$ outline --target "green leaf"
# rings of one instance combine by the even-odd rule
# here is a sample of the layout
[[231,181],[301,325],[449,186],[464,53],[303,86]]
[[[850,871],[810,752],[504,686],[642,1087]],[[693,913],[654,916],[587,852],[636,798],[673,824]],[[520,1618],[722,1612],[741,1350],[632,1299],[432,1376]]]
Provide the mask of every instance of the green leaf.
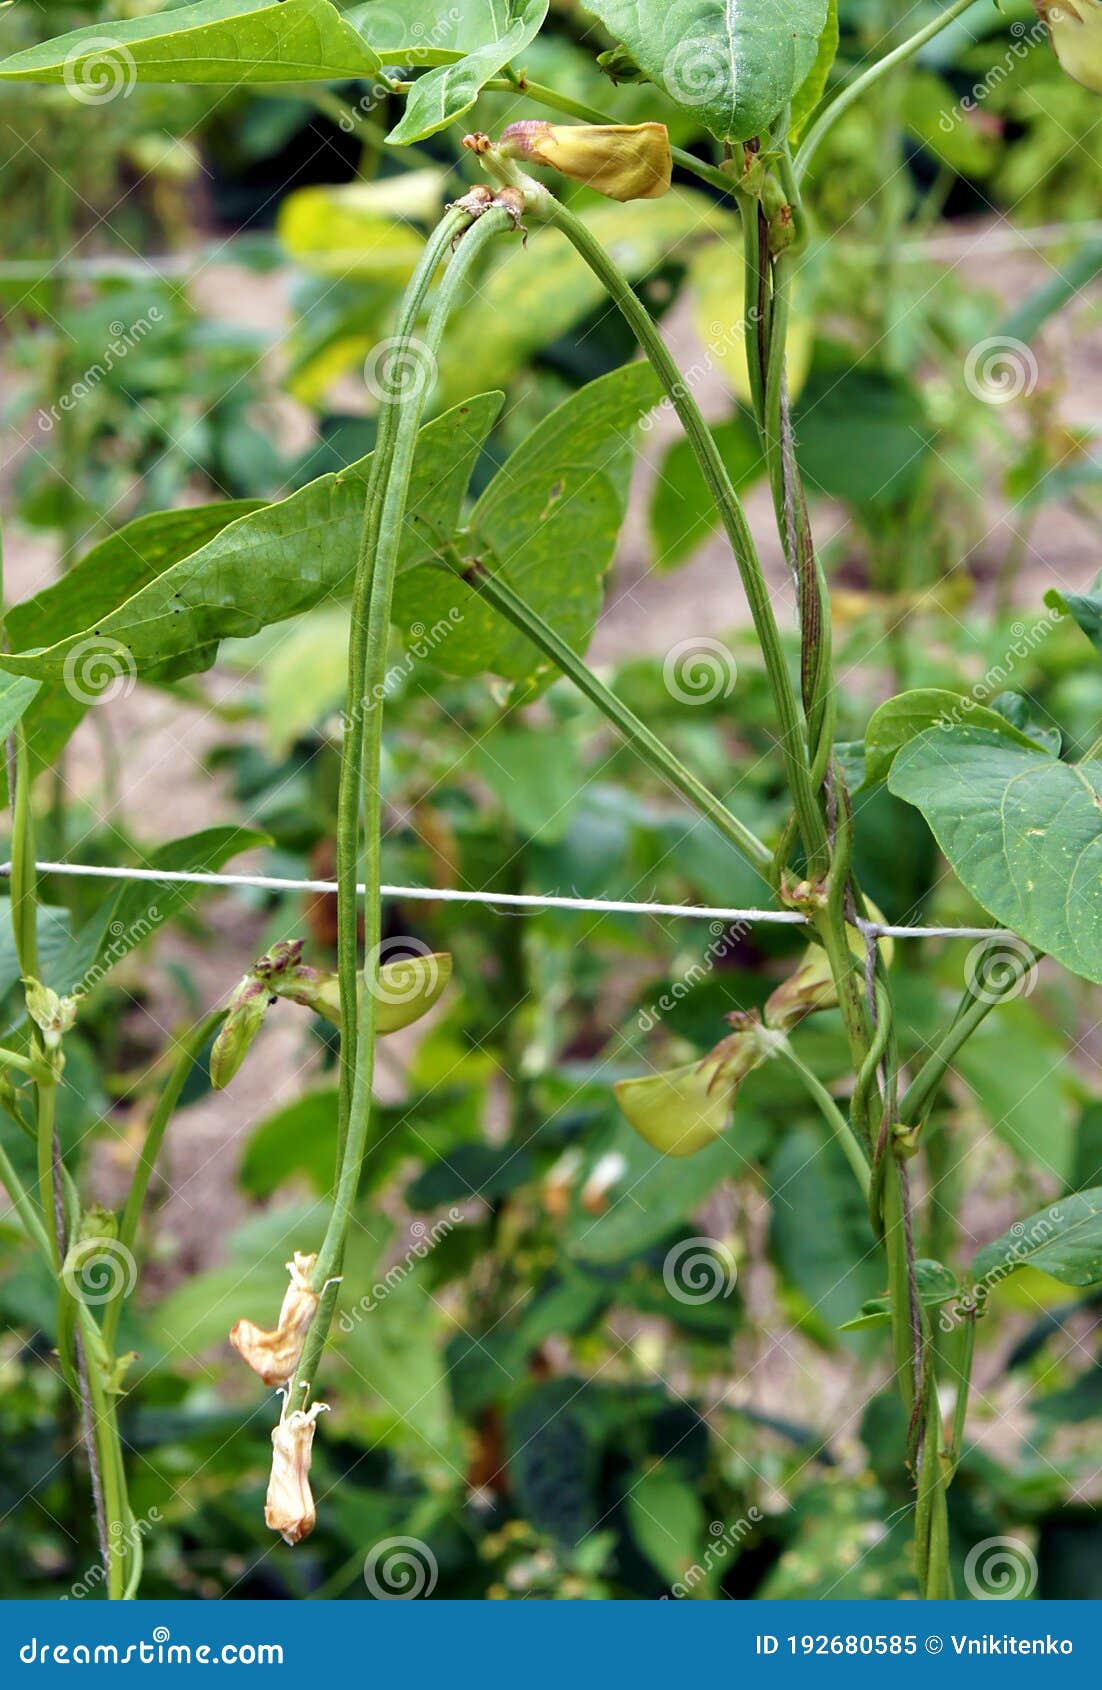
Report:
[[[604,289],[575,249],[564,239],[547,230],[526,249],[503,243],[498,260],[479,280],[479,288],[452,320],[439,359],[439,402],[451,404],[475,387],[502,385],[535,353],[603,307]],[[731,213],[692,190],[674,189],[657,201],[594,206],[580,214],[589,232],[613,253],[631,281],[636,281],[709,233],[724,233],[736,244],[740,237]]]
[[1009,745],[1004,736],[969,728],[927,730],[899,752],[889,778],[890,791],[919,808],[960,880],[995,919],[1087,979],[1102,984],[1102,763],[1066,764],[1037,749]]
[[263,500],[237,500],[148,514],[128,523],[94,547],[58,580],[34,596],[11,607],[5,624],[14,650],[49,646],[87,629],[104,610],[119,604],[161,576],[172,565],[204,546],[231,522],[266,507]]
[[[40,683],[30,678],[0,675],[0,745],[4,744],[14,728],[22,718],[39,691]],[[8,779],[6,759],[0,758],[0,808],[6,807],[8,800]]]
[[[632,1535],[640,1549],[662,1577],[671,1584],[681,1583],[702,1553],[705,1539],[705,1516],[699,1496],[694,1488],[674,1472],[656,1467],[631,1484],[626,1500],[626,1513]],[[715,1579],[710,1575],[702,1584],[702,1595],[714,1587]]]
[[[63,951],[58,953],[44,971],[47,983],[60,993],[89,992],[119,962],[194,899],[203,888],[190,883],[127,882],[98,908]],[[250,829],[229,825],[210,828],[163,846],[152,852],[142,868],[188,873],[216,872],[237,853],[272,843],[267,836]]]
[[795,419],[797,455],[811,489],[852,505],[878,507],[899,502],[914,485],[934,435],[917,389],[904,379],[877,368],[853,364],[838,366],[832,358],[815,367],[802,394]]
[[[1000,138],[973,119],[967,111],[961,109],[950,85],[932,71],[912,68],[902,89],[901,115],[904,126],[925,150],[959,174],[981,179],[989,174],[1001,157]],[[947,115],[953,119],[946,125]]]
[[1031,1003],[1023,999],[1007,1003],[976,1030],[954,1059],[954,1066],[998,1137],[1029,1165],[1066,1181],[1073,1166],[1075,1140],[1073,1096],[1077,1082],[1064,1059],[1066,1048],[1064,1032],[1043,1020]]
[[316,275],[403,284],[409,278],[424,249],[424,237],[408,219],[436,220],[442,200],[445,176],[442,170],[430,168],[375,182],[303,188],[289,195],[281,204],[277,224],[278,237],[293,258]]
[[786,0],[783,5],[763,0],[586,0],[587,9],[595,13],[611,34],[627,48],[636,64],[676,102],[722,141],[741,141],[764,132],[812,72],[828,17],[828,0]]
[[1102,1282],[1102,1187],[1062,1197],[1048,1208],[1035,1213],[980,1250],[973,1261],[971,1273],[977,1284],[987,1286],[1024,1266],[1040,1270],[1068,1285],[1083,1287]]
[[776,1264],[798,1296],[796,1315],[811,1333],[828,1342],[853,1309],[881,1293],[884,1272],[878,1261],[865,1206],[848,1167],[833,1143],[827,1144],[817,1131],[802,1126],[787,1132],[769,1166],[769,1185],[772,1196],[770,1243]]
[[[635,423],[658,399],[658,385],[647,364],[631,364],[585,386],[553,411],[514,453],[478,499],[461,540],[464,555],[475,556],[517,590],[576,651],[586,649],[601,606],[604,575],[610,564],[626,506],[632,458],[631,435]],[[400,628],[454,624],[454,631],[431,646],[426,658],[449,674],[474,675],[489,672],[511,680],[533,681],[549,669],[549,663],[530,641],[454,575],[434,565],[412,570],[396,583],[394,618]]]
[[1029,748],[1037,743],[1001,714],[967,696],[938,688],[921,688],[902,693],[886,701],[871,715],[866,730],[864,787],[870,787],[886,779],[900,749],[919,734],[933,727],[945,732],[955,724],[965,724],[1006,737],[1010,743]]
[[1064,615],[1070,615],[1098,652],[1102,653],[1102,574],[1096,580],[1090,592],[1085,594],[1067,593],[1052,588],[1043,595],[1046,606]]
[[521,730],[498,731],[479,741],[472,754],[473,764],[515,826],[525,837],[550,843],[565,837],[584,782],[576,744],[569,734],[538,729],[528,724]]
[[[687,440],[680,436],[670,447],[658,471],[652,495],[649,515],[654,551],[654,568],[662,574],[683,562],[719,523],[718,513],[706,487],[696,454]],[[764,471],[764,461],[754,432],[742,413],[710,429],[737,493],[742,491]]]
[[[369,457],[343,471],[319,478],[288,498],[229,524],[207,544],[170,567],[114,609],[108,596],[92,625],[42,652],[4,655],[0,667],[63,681],[77,663],[116,662],[133,674],[185,675],[210,666],[222,638],[249,636],[350,588],[358,551]],[[420,432],[400,564],[407,568],[430,552],[435,531],[452,532],[472,467],[499,409],[500,395],[483,395],[434,420]]]
[[[547,14],[548,0],[483,0],[474,13],[485,27],[485,37],[458,61],[433,68],[415,82],[408,97],[405,113],[388,137],[390,144],[407,144],[424,139],[456,120],[473,105],[485,83],[496,75],[509,60],[524,50],[538,33]],[[464,10],[471,15],[470,0],[465,0]]]
[[[961,1287],[955,1274],[941,1263],[930,1259],[917,1259],[914,1264],[916,1289],[920,1303],[928,1308],[936,1307],[960,1295]],[[839,1329],[843,1331],[861,1331],[878,1326],[889,1320],[891,1315],[891,1298],[885,1295],[866,1300],[858,1316],[844,1323]]]
[[838,51],[840,37],[838,11],[838,0],[829,0],[826,24],[820,39],[815,61],[806,79],[798,88],[793,98],[789,124],[790,139],[795,141],[822,98]]
[[65,83],[77,99],[94,106],[130,89],[135,81],[240,84],[374,77],[380,70],[380,60],[327,0],[207,0],[197,4],[127,20],[104,20],[25,49],[0,62],[0,80]]
[[336,1151],[338,1093],[331,1089],[309,1092],[271,1115],[249,1136],[238,1172],[238,1181],[242,1190],[257,1200],[266,1200],[285,1182],[294,1176],[305,1176],[313,1190],[322,1196],[330,1190]]

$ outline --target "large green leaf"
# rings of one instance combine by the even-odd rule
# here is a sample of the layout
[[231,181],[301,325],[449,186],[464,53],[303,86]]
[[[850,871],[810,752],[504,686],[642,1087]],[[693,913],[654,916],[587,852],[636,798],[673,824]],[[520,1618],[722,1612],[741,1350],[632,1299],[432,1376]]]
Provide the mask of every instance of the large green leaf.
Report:
[[64,82],[79,99],[96,106],[127,90],[135,81],[235,84],[371,77],[379,73],[380,61],[360,34],[343,19],[330,0],[201,0],[198,4],[135,18],[97,22],[16,53],[0,63],[0,80]]
[[887,700],[870,716],[865,735],[865,764],[863,785],[868,788],[886,778],[900,749],[919,734],[933,727],[946,731],[955,723],[963,723],[1006,737],[1010,743],[1029,748],[1035,747],[1035,741],[991,708],[977,703],[974,698],[939,688],[912,689]]
[[919,390],[906,379],[872,365],[845,362],[833,354],[818,360],[802,393],[795,418],[797,452],[802,470],[812,490],[857,506],[881,507],[899,502],[910,490],[920,474],[934,435]]
[[237,500],[148,514],[128,523],[91,549],[63,577],[34,596],[11,607],[5,624],[13,650],[47,647],[88,628],[106,609],[115,607],[163,574],[169,567],[202,547],[231,522],[265,507],[262,500]]
[[[92,624],[41,652],[4,655],[0,663],[15,672],[63,681],[78,664],[113,658],[132,673],[184,675],[210,666],[222,638],[247,636],[348,590],[356,562],[369,457],[340,472],[319,478],[288,498],[233,522],[202,547],[164,571],[121,604],[107,596]],[[500,406],[500,396],[489,393],[455,408],[422,429],[413,471],[401,562],[407,568],[429,553],[435,532],[450,534],[456,522],[471,470]]]
[[547,13],[548,0],[480,0],[474,5],[466,0],[461,11],[468,20],[477,20],[481,40],[454,63],[438,65],[416,80],[409,95],[404,115],[387,138],[394,144],[406,144],[421,140],[448,125],[472,107],[485,83],[497,74],[510,59],[522,52],[537,35]]
[[826,22],[811,71],[795,93],[792,103],[789,124],[790,137],[796,139],[822,98],[838,51],[840,38],[839,17],[839,0],[828,0],[828,12]]
[[1030,1267],[1044,1272],[1066,1284],[1082,1287],[1102,1282],[1102,1187],[1059,1198],[1053,1205],[1017,1223],[997,1239],[977,1252],[971,1271],[977,1285],[987,1285],[1022,1267]]
[[[466,555],[479,557],[487,569],[507,580],[576,650],[585,650],[600,611],[604,574],[610,565],[626,505],[632,458],[631,429],[658,398],[658,385],[648,365],[634,364],[611,372],[572,395],[536,428],[478,499],[461,542]],[[413,570],[397,582],[394,618],[401,628],[454,624],[447,638],[431,645],[430,661],[450,674],[469,675],[489,672],[513,680],[534,679],[548,668],[548,662],[529,640],[453,574],[429,564]]]
[[718,139],[740,141],[764,132],[812,72],[828,20],[828,0],[585,0],[586,6],[629,51],[636,64],[680,106],[692,112]]
[[891,791],[920,809],[958,877],[995,919],[1088,979],[1102,984],[1102,762],[1069,765],[1039,749],[1009,744],[1003,735],[966,727],[926,730],[899,752],[888,780]]
[[[452,322],[439,359],[439,402],[449,404],[474,388],[502,385],[533,353],[569,331],[602,305],[605,297],[601,284],[569,242],[549,231],[533,237],[527,251],[515,243],[501,245],[500,256]],[[740,237],[731,213],[692,190],[674,190],[657,201],[590,207],[581,214],[589,232],[615,254],[618,264],[635,283],[692,244],[717,232],[737,243]]]

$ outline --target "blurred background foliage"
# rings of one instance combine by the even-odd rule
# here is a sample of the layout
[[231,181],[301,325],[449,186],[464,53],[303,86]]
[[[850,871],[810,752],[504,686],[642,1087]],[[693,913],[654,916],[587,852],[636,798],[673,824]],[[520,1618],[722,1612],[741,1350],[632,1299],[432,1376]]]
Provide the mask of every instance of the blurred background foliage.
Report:
[[[214,1229],[197,1251],[154,1215],[142,1292],[123,1320],[138,1383],[121,1407],[135,1515],[158,1521],[147,1539],[144,1596],[364,1596],[364,1553],[392,1535],[421,1537],[440,1565],[437,1596],[659,1597],[698,1563],[697,1597],[909,1596],[901,1435],[880,1334],[838,1330],[883,1289],[866,1220],[796,1084],[770,1069],[746,1082],[733,1131],[701,1157],[664,1163],[635,1138],[612,1104],[612,1079],[710,1049],[728,1011],[759,1005],[801,949],[791,934],[663,919],[389,903],[391,932],[454,953],[458,985],[388,1077],[326,1390],[333,1408],[314,1455],[319,1529],[292,1555],[262,1527],[271,1415],[224,1345],[234,1317],[267,1318],[280,1297],[287,1245],[316,1246],[335,1153],[334,1053],[329,1029],[297,1030],[291,1100],[215,1117],[233,1137],[236,1190],[210,1198]],[[378,144],[401,105],[350,84],[318,92],[146,88],[92,109],[57,88],[0,91],[6,241],[0,276],[8,526],[64,565],[135,514],[215,497],[270,498],[369,451],[375,422],[361,375],[440,206],[466,179],[455,131],[400,157]],[[1096,538],[1101,515],[1097,437],[1076,398],[1077,348],[1047,343],[1044,380],[1011,408],[980,404],[959,378],[965,351],[1002,325],[1030,343],[1102,263],[1097,227],[1043,245],[1060,281],[1014,307],[938,242],[1095,216],[1102,146],[1097,99],[1063,78],[1022,3],[957,24],[830,135],[809,187],[817,238],[802,274],[792,349],[798,439],[832,584],[843,689],[839,738],[858,746],[871,707],[904,686],[970,688],[1002,663],[1040,609],[1045,535],[1057,510]],[[538,699],[446,673],[447,650],[407,663],[397,637],[385,759],[386,881],[755,905],[762,887],[722,840],[659,791],[588,706],[560,684]],[[1102,1531],[1097,1524],[1098,1303],[1032,1274],[991,1298],[969,1450],[950,1497],[956,1562],[977,1539],[1014,1531],[1037,1545],[1041,1596],[1102,1596]],[[1050,1196],[1102,1182],[1094,991],[1048,968],[971,1043],[939,1102],[922,1172],[948,1194],[918,1252],[950,1262]],[[185,722],[204,719],[207,767],[235,814],[272,837],[257,867],[288,877],[331,874],[347,616],[339,604],[223,649],[214,674],[161,691]],[[110,1202],[148,1112],[160,1041],[207,1006],[190,958],[211,951],[221,992],[274,939],[300,933],[321,963],[335,940],[330,900],[246,894],[196,904],[100,986],[83,1012],[66,1079],[64,1129]],[[95,1561],[75,1428],[50,1360],[54,1315],[48,1282],[8,1225],[0,1237],[0,1588],[5,1596],[65,1594]],[[475,491],[556,402],[635,351],[580,267],[540,239],[490,257],[441,361],[435,407],[500,384],[509,399],[475,474]],[[733,215],[695,181],[656,203],[613,207],[572,190],[658,317],[693,322],[726,394],[712,421],[737,483],[752,493],[761,480],[736,333],[742,289],[716,255]],[[664,684],[661,652],[618,650],[608,677],[627,702],[769,837],[785,813],[766,687],[746,630],[731,626],[738,692],[686,710]],[[858,799],[858,875],[891,921],[969,921],[980,914],[944,870],[922,818],[879,788]],[[127,752],[103,729],[77,797],[59,779],[40,822],[43,854],[134,861],[163,831],[127,778]],[[676,141],[710,157],[705,139],[650,86],[613,86],[592,61],[604,39],[580,6],[557,4],[525,70],[624,119],[667,118]],[[1013,661],[1014,707],[1082,748],[1102,717],[1102,673],[1086,641],[1065,625]],[[631,514],[648,570],[679,570],[710,540],[711,519],[692,457],[668,434],[646,446],[656,467]],[[967,945],[898,944],[895,965],[904,1055],[916,1057],[956,1001]],[[5,48],[142,8],[115,2],[6,11]],[[895,21],[881,0],[842,0],[839,83]],[[47,428],[42,414],[102,359],[105,341],[155,308],[154,327]],[[668,1283],[671,1253],[710,1238],[723,1294],[701,1298]],[[828,1014],[795,1035],[821,1076],[845,1075],[841,1030]],[[62,879],[46,883],[49,903],[79,920],[102,894]],[[466,127],[492,130],[533,108],[485,94]],[[1102,391],[1096,293],[1077,309],[1077,341],[1095,331],[1089,409]],[[276,278],[282,315],[253,321],[249,289]],[[212,1104],[198,1069],[173,1135]],[[991,568],[991,505],[1012,510]],[[232,271],[240,309],[211,309]]]

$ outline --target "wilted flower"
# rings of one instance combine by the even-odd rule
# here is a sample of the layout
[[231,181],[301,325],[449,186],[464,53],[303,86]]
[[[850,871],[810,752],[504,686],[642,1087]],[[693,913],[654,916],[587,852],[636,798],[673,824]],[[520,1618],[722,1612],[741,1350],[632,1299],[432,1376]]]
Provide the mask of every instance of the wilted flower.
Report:
[[1035,9],[1046,24],[1053,49],[1063,70],[1075,80],[1093,91],[1102,92],[1102,0],[1034,0]]
[[666,125],[654,122],[631,125],[556,124],[542,120],[523,120],[507,126],[500,139],[499,150],[504,156],[525,159],[551,168],[618,201],[660,197],[670,188],[672,161]]
[[272,1464],[265,1505],[265,1522],[270,1529],[280,1533],[286,1543],[293,1546],[309,1535],[316,1522],[316,1511],[309,1481],[315,1423],[318,1415],[327,1409],[327,1404],[315,1403],[307,1410],[295,1410],[287,1414],[285,1401],[283,1414],[271,1434],[273,1450]]
[[290,1277],[290,1283],[283,1299],[276,1328],[270,1332],[245,1319],[237,1320],[229,1335],[231,1342],[246,1362],[266,1385],[283,1385],[292,1378],[301,1355],[306,1335],[320,1298],[310,1287],[317,1256],[296,1251],[292,1261],[286,1264]]
[[736,1094],[743,1077],[768,1057],[776,1037],[754,1017],[746,1016],[742,1028],[719,1042],[705,1058],[662,1072],[618,1082],[614,1088],[621,1109],[635,1130],[655,1149],[672,1156],[689,1156],[704,1148],[723,1132],[729,1121]]

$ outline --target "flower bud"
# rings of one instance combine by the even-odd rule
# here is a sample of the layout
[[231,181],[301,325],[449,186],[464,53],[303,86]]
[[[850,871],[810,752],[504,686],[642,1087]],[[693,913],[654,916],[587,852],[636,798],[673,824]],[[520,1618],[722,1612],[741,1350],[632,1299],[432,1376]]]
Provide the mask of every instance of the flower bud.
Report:
[[504,155],[547,166],[618,201],[660,197],[670,188],[672,161],[666,125],[654,122],[631,125],[554,124],[543,120],[525,120],[509,125],[502,134],[498,150]]
[[212,1048],[210,1059],[210,1078],[214,1090],[224,1089],[235,1076],[264,1020],[269,1002],[269,990],[265,983],[247,974],[235,990],[225,1019]]
[[1102,0],[1034,0],[1035,10],[1046,24],[1052,47],[1063,70],[1076,81],[1095,92],[1102,92]]
[[51,1053],[59,1050],[63,1036],[75,1023],[78,1001],[75,997],[63,997],[33,977],[27,977],[23,980],[27,1013],[41,1033],[44,1049]]
[[319,1297],[310,1287],[317,1254],[307,1254],[296,1251],[292,1261],[286,1264],[290,1277],[290,1283],[283,1299],[276,1328],[270,1332],[245,1319],[238,1319],[229,1335],[230,1340],[250,1368],[269,1386],[284,1385],[293,1377],[301,1355],[307,1331],[317,1308]]
[[635,1129],[650,1146],[670,1156],[689,1156],[706,1147],[726,1129],[741,1079],[769,1055],[769,1036],[766,1029],[748,1020],[744,1029],[721,1040],[705,1058],[668,1071],[617,1082],[614,1088],[621,1110]]
[[328,1409],[326,1404],[314,1403],[309,1410],[296,1410],[283,1415],[271,1434],[273,1454],[265,1505],[265,1521],[269,1529],[278,1532],[289,1545],[294,1546],[310,1534],[316,1522],[316,1511],[309,1481],[315,1425],[318,1414]]
[[[767,1028],[788,1032],[813,1012],[837,1007],[838,999],[831,968],[825,951],[820,945],[809,945],[795,972],[773,991],[764,1006],[764,1021]],[[866,956],[866,940],[859,929],[847,927],[848,946],[857,961],[863,963]],[[889,967],[895,950],[892,938],[879,938],[878,943],[884,965]],[[871,919],[877,923],[883,920],[882,912],[867,899]]]

